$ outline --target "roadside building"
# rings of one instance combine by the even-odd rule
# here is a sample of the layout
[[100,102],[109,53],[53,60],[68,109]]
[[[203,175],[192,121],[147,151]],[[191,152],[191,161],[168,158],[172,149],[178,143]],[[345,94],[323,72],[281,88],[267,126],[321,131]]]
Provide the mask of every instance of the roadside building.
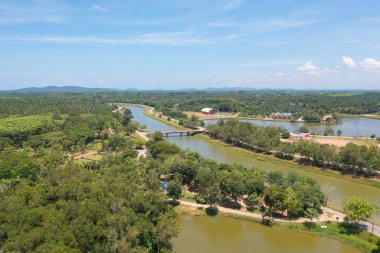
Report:
[[203,108],[201,111],[202,114],[206,114],[209,115],[214,114],[218,112],[219,111],[213,108]]
[[275,112],[277,113],[272,113],[270,117],[273,119],[284,119],[289,120],[293,119],[293,117],[292,113],[283,113]]
[[306,139],[312,136],[311,135],[310,133],[291,133],[290,136],[291,139],[296,140],[301,140]]

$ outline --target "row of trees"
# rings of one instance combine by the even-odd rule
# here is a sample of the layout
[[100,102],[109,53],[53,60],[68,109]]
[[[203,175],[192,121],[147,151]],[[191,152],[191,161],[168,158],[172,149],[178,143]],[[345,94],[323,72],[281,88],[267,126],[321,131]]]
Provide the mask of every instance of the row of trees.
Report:
[[221,140],[232,145],[241,146],[258,151],[271,153],[280,158],[287,159],[293,159],[296,155],[301,156],[300,162],[307,162],[320,167],[329,167],[347,173],[359,175],[373,176],[380,168],[380,150],[376,147],[369,147],[362,145],[358,145],[350,143],[344,147],[338,148],[332,145],[318,143],[310,141],[302,141],[294,143],[282,143],[280,140],[280,129],[273,127],[262,127],[249,123],[232,120],[220,121],[216,124],[209,125],[207,129],[210,137]]
[[280,172],[267,172],[257,169],[249,169],[245,167],[234,164],[234,165],[221,164],[202,158],[198,153],[180,151],[176,146],[164,141],[160,140],[158,141],[150,141],[147,145],[148,149],[156,160],[159,170],[162,175],[170,175],[169,188],[169,195],[175,198],[179,197],[182,185],[188,185],[192,191],[196,192],[196,197],[199,202],[206,203],[212,206],[219,202],[239,205],[238,201],[244,201],[253,208],[261,207],[266,215],[272,216],[277,215],[287,215],[291,217],[314,217],[318,215],[321,206],[325,201],[324,196],[320,189],[318,184],[312,179],[303,175],[293,172],[286,175]]
[[294,144],[282,144],[279,149],[280,152],[275,154],[278,156],[293,156],[299,153],[302,157],[301,161],[310,163],[316,166],[323,167],[327,167],[346,173],[355,175],[374,176],[380,170],[380,150],[376,147],[368,147],[364,145],[357,145],[353,143],[349,143],[345,146],[338,149],[335,145],[321,144],[309,141],[301,141]]
[[0,94],[0,116],[19,115],[25,116],[28,115],[34,115],[52,113],[62,114],[85,113],[96,114],[109,112],[112,107],[108,105],[108,101],[102,101],[100,96],[93,94],[76,93],[69,94],[63,93],[41,94],[10,94],[6,93],[4,94]]
[[98,115],[88,114],[74,114],[64,115],[54,114],[26,116],[13,116],[0,119],[0,151],[29,147],[35,150],[41,148],[51,148],[55,150],[72,151],[86,149],[86,146],[95,140],[101,141],[103,148],[107,148],[114,150],[123,146],[127,146],[129,141],[122,136],[117,135],[122,132],[128,135],[134,133],[139,126],[137,122],[132,122],[132,115],[129,110],[125,110],[124,114],[114,113],[99,113]]

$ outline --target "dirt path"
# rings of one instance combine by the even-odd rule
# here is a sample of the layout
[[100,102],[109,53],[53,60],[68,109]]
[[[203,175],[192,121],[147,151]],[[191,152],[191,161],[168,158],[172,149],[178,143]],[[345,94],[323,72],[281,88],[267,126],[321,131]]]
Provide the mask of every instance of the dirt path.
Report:
[[[327,221],[334,221],[343,222],[344,214],[338,211],[325,207],[322,208],[323,213],[316,220],[320,222]],[[255,218],[262,219],[262,215],[260,214],[243,211],[218,206],[218,210],[223,213],[238,215]],[[274,218],[275,221],[284,222],[304,223],[311,220],[304,218],[292,219],[278,218]],[[192,207],[197,208],[202,208],[204,209],[210,206],[209,205],[199,204],[192,202],[187,201],[179,200],[180,204],[183,205]],[[360,225],[369,232],[372,232],[372,225],[367,222],[361,222]],[[374,226],[373,232],[375,235],[380,237],[380,226]],[[337,221],[336,217],[340,218]]]

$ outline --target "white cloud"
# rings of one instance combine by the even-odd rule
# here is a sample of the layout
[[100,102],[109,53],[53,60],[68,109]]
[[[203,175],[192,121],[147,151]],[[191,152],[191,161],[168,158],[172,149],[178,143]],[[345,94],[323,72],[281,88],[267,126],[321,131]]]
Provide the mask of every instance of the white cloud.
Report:
[[327,74],[337,73],[337,69],[335,68],[321,68],[317,66],[310,61],[308,61],[303,65],[297,68],[297,71],[302,72],[306,74],[314,75]]
[[374,59],[370,58],[367,58],[361,62],[361,67],[362,65],[363,70],[370,72],[375,72],[380,71],[380,61],[378,61]]
[[274,75],[277,77],[284,77],[285,75],[285,73],[281,72],[279,72]]
[[91,6],[90,11],[94,12],[98,12],[107,13],[109,12],[109,9],[105,8],[105,7],[98,4],[95,4]]
[[303,65],[297,68],[298,71],[303,72],[309,74],[317,75],[321,73],[319,73],[319,68],[316,66],[310,61],[307,62]]
[[274,31],[290,29],[307,26],[320,22],[320,20],[297,20],[275,19],[269,19],[261,21],[231,21],[225,20],[214,22],[207,24],[212,27],[227,28],[232,28],[239,29],[242,31],[252,33],[259,33],[274,32]]
[[355,62],[352,58],[343,56],[342,59],[343,62],[346,67],[351,68],[355,68],[357,67]]
[[[150,33],[133,36],[126,38],[117,38],[95,37],[82,37],[60,36],[48,36],[38,37],[20,38],[15,40],[22,41],[44,42],[55,43],[61,43],[84,44],[108,44],[119,45],[138,44],[147,45],[145,44],[156,45],[192,45],[207,44],[212,42],[205,38],[198,37],[190,32],[153,32],[155,33]],[[223,40],[223,38],[217,38],[214,40]]]

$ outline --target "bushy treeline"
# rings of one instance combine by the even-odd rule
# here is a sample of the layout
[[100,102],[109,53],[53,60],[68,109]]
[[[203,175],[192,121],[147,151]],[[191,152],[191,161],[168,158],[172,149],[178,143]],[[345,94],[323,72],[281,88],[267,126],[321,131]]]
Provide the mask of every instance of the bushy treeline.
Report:
[[[35,115],[33,116],[27,116],[23,117],[15,116],[0,119],[0,138],[5,138],[12,139],[15,143],[19,143],[26,139],[28,136],[33,135],[40,134],[49,129],[54,124],[51,115]],[[54,123],[59,124],[59,121]]]
[[253,168],[248,168],[234,164],[233,165],[221,164],[201,157],[198,153],[192,152],[183,152],[176,145],[163,141],[150,141],[147,146],[152,155],[155,159],[154,163],[162,175],[171,175],[169,183],[169,187],[176,184],[187,185],[196,193],[196,197],[199,202],[214,205],[219,202],[237,204],[239,200],[246,201],[248,205],[254,208],[260,208],[264,214],[270,216],[286,214],[291,217],[314,217],[318,215],[321,205],[324,204],[325,198],[318,185],[314,180],[306,176],[293,172],[286,175],[280,172],[267,172]]
[[279,158],[288,159],[293,159],[296,155],[301,156],[299,162],[308,162],[316,166],[325,167],[329,167],[350,174],[372,176],[378,171],[380,171],[380,150],[376,147],[369,147],[362,145],[358,145],[350,143],[344,147],[339,148],[335,146],[326,144],[321,144],[310,141],[303,141],[292,143],[281,143],[280,138],[280,129],[273,127],[262,127],[246,122],[241,122],[237,120],[229,120],[225,121],[220,121],[216,124],[209,125],[207,129],[210,137],[221,140],[225,142],[236,146],[240,146],[257,151],[271,153]]
[[[380,171],[380,149],[374,146],[370,147],[363,145],[359,145],[352,143],[348,143],[346,146],[338,148],[333,145],[323,144],[307,141],[301,141],[292,145],[294,146],[289,148],[288,149],[287,144],[283,144],[282,150],[280,146],[280,151],[285,151],[286,154],[299,154],[302,156],[301,161],[305,161],[320,167],[328,167],[348,174],[368,176],[373,176]],[[281,156],[283,154],[277,154]]]
[[127,102],[139,103],[155,107],[159,111],[174,118],[183,118],[183,111],[199,111],[205,107],[212,107],[224,112],[241,112],[241,116],[268,116],[274,112],[288,112],[293,113],[296,118],[305,116],[313,121],[320,119],[322,115],[329,114],[366,114],[380,112],[380,92],[364,92],[350,93],[344,92],[340,93],[304,92],[293,91],[289,92],[283,91],[205,91],[172,92],[158,91],[156,92],[108,93],[104,95],[108,101]]
[[101,100],[101,96],[92,94],[59,94],[19,94],[15,95],[7,94],[0,95],[0,116],[19,115],[25,116],[28,115],[32,115],[52,113],[63,114],[86,114],[84,113],[94,114],[103,113],[111,110],[107,102]]

